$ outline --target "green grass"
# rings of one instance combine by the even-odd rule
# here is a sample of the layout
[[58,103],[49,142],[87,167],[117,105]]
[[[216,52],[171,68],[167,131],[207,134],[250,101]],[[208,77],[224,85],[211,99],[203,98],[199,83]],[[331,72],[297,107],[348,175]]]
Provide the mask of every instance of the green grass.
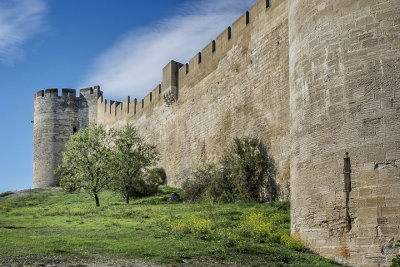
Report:
[[62,191],[48,192],[33,191],[27,195],[8,199],[4,196],[0,196],[0,266],[12,263],[22,265],[27,262],[44,263],[75,259],[91,260],[99,257],[111,259],[139,259],[156,263],[177,264],[188,259],[208,259],[221,263],[234,263],[247,266],[336,266],[334,262],[308,252],[304,248],[298,241],[289,237],[290,219],[288,202],[279,202],[269,206],[257,203],[245,204],[209,204],[169,203],[167,199],[176,189],[163,186],[164,195],[134,200],[127,206],[119,196],[106,191],[100,195],[101,208],[96,208],[94,201],[88,194],[69,194]]

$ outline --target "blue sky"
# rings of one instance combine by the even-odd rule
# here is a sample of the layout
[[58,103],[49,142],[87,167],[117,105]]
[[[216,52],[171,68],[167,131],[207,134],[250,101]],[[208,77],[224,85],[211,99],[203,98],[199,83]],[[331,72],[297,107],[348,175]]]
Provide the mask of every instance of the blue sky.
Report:
[[0,89],[2,94],[1,113],[0,150],[0,192],[31,188],[33,176],[33,126],[30,122],[33,118],[33,96],[36,91],[47,88],[82,88],[99,84],[108,99],[121,100],[129,95],[141,99],[161,81],[162,67],[172,60],[185,63],[249,8],[257,0],[154,0],[148,1],[126,0],[0,0]]

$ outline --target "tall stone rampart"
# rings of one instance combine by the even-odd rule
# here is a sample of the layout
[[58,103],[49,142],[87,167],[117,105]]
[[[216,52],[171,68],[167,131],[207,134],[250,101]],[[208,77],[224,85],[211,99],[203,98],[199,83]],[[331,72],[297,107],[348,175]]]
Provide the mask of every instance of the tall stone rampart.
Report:
[[289,130],[289,112],[288,33],[287,1],[276,1],[269,8],[266,1],[258,1],[249,11],[244,14],[185,65],[173,61],[163,69],[163,82],[142,100],[138,102],[134,99],[130,104],[128,99],[121,103],[99,99],[98,122],[111,127],[119,127],[130,121],[138,128],[139,132],[147,141],[157,145],[161,153],[160,165],[166,169],[169,184],[178,186],[189,177],[194,169],[206,163],[216,162],[235,137],[248,136],[258,136],[266,143],[274,157],[278,172],[278,181],[282,198],[288,198],[290,141]]

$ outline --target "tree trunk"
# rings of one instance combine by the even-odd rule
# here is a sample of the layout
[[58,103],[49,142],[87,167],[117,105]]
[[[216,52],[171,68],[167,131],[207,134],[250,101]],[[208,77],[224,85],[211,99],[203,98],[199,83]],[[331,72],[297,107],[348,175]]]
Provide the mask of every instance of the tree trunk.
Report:
[[96,201],[96,206],[99,207],[100,205],[99,198],[97,192],[96,194],[95,192],[94,197]]
[[126,203],[127,204],[129,204],[130,199],[128,193],[125,197]]

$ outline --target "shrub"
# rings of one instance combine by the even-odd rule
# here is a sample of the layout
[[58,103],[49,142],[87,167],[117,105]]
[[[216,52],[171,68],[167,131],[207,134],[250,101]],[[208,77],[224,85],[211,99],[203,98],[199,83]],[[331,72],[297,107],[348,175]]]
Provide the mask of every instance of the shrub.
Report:
[[[230,185],[233,195],[236,200],[247,201],[260,201],[266,198],[269,200],[274,200],[277,196],[277,187],[274,180],[276,173],[275,167],[273,159],[269,157],[267,148],[265,147],[260,139],[247,137],[241,139],[235,138],[233,143],[224,156],[222,160],[222,164],[223,174]],[[263,192],[264,188],[267,192]]]
[[149,196],[153,194],[157,193],[159,186],[163,184],[165,182],[166,176],[164,169],[160,168],[154,168],[156,169],[151,169],[147,171],[147,172],[142,179],[137,179],[136,184],[133,188],[132,196],[135,198],[138,197],[142,197]]
[[400,256],[398,256],[392,259],[392,263],[391,267],[400,267]]
[[148,175],[152,177],[151,179],[155,180],[158,179],[158,184],[161,185],[165,185],[167,181],[167,176],[165,170],[162,168],[155,168],[148,171]]
[[268,151],[260,139],[246,137],[241,139],[235,138],[232,144],[224,154],[218,166],[212,165],[197,169],[193,174],[192,178],[188,180],[183,184],[184,198],[190,201],[197,201],[201,200],[211,202],[259,201],[270,200],[275,200],[278,194],[278,188],[275,182],[276,171],[273,159],[268,155]]
[[200,199],[214,177],[217,173],[217,168],[213,165],[209,165],[202,168],[200,168],[194,171],[192,179],[189,179],[184,182],[182,186],[183,192],[183,198],[187,200],[192,202]]
[[206,189],[205,190],[202,197],[202,200],[209,202],[226,203],[235,201],[235,198],[233,194],[232,185],[227,178],[227,175],[224,174],[222,170],[217,170],[212,174],[212,178],[209,182]]
[[[392,265],[390,266],[395,267],[400,267],[400,255],[397,255],[396,257],[392,259]],[[400,245],[400,240],[398,240],[396,244],[396,247],[399,247]]]

